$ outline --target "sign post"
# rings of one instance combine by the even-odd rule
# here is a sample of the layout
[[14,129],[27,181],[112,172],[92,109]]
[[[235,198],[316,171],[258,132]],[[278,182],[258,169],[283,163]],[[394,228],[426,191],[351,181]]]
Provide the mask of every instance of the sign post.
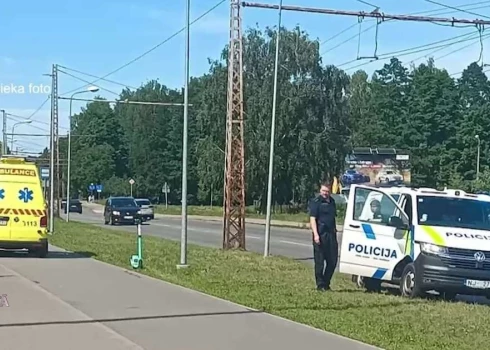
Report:
[[100,193],[102,192],[103,188],[104,187],[100,184],[98,184],[94,187],[96,187],[96,190],[98,194],[97,197],[97,199],[100,199]]
[[133,186],[135,182],[135,180],[134,179],[130,179],[129,181],[130,185],[130,195],[132,198],[133,194]]
[[165,206],[167,210],[168,208],[168,194],[170,191],[170,189],[167,183],[166,181],[162,187],[162,193],[165,193]]

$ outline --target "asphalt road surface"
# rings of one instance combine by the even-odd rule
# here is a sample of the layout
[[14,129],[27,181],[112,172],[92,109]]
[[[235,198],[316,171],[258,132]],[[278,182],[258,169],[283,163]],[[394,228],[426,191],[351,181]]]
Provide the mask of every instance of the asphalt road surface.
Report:
[[[284,256],[299,260],[312,262],[313,252],[310,230],[305,229],[301,229],[281,227],[271,227],[270,254]],[[188,219],[188,243],[217,248],[222,247],[222,221],[214,222]],[[142,225],[142,234],[160,237],[173,240],[180,241],[181,233],[181,222],[180,218],[174,218],[158,217],[153,220]],[[102,213],[94,213],[93,210],[99,211],[103,208],[97,209],[93,209],[89,207],[83,207],[83,214],[74,213],[70,213],[70,221],[77,221],[94,224],[110,229],[123,230],[136,233],[136,226],[126,225],[104,225],[104,222]],[[246,224],[246,246],[247,250],[263,254],[265,241],[264,242],[265,225],[253,224]]]

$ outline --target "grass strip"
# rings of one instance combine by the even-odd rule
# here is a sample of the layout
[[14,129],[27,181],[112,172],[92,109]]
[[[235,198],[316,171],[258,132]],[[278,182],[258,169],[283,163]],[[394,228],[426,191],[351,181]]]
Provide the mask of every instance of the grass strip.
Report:
[[[223,209],[219,206],[188,206],[188,215],[198,216],[223,217]],[[272,220],[302,223],[309,223],[309,218],[308,213],[304,212],[294,213],[282,213],[276,212],[271,215]],[[154,212],[158,214],[171,215],[180,215],[182,208],[178,205],[168,205],[167,208],[163,205],[154,205]],[[266,216],[257,212],[253,206],[246,207],[246,218],[263,219],[265,220]],[[342,224],[345,214],[345,205],[339,204],[337,210],[337,223]],[[96,203],[104,205],[105,201],[101,200]]]
[[[220,250],[190,245],[188,258],[191,268],[179,270],[175,267],[179,260],[180,243],[149,236],[144,237],[144,274],[197,290],[250,307],[264,311],[387,349],[399,350],[426,349],[484,349],[488,347],[487,329],[490,322],[490,314],[487,306],[429,300],[411,300],[388,294],[368,294],[355,288],[348,277],[340,274],[335,275],[331,293],[319,293],[314,290],[312,267],[286,258],[276,257],[265,259],[260,255],[248,252],[224,252]],[[86,224],[73,222],[68,223],[58,220],[56,224],[58,234],[52,235],[51,244],[71,251],[92,253],[96,259],[129,269],[129,257],[136,252],[136,235]]]

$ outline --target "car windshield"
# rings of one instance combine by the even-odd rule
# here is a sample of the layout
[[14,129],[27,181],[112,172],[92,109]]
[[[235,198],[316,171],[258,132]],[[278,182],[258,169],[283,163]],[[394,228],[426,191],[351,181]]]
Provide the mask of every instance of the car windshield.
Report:
[[421,225],[462,228],[484,230],[490,231],[490,202],[476,200],[465,198],[457,198],[433,196],[418,196],[417,203],[418,223]]
[[115,207],[137,207],[137,205],[135,201],[133,199],[129,198],[124,198],[120,199],[113,199],[112,201],[112,205]]
[[150,201],[146,199],[138,199],[136,200],[138,204],[139,205],[151,205]]

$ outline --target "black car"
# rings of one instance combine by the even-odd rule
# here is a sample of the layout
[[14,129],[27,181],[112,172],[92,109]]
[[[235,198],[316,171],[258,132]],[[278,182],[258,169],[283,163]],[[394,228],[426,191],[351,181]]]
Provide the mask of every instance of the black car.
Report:
[[140,208],[133,197],[112,197],[106,200],[104,211],[104,222],[106,225],[110,223],[111,225],[120,224],[135,224],[137,219],[140,219]]
[[[70,200],[69,211],[71,212],[75,212],[81,214],[82,214],[82,203],[77,199],[72,199]],[[65,214],[67,213],[67,209],[66,200],[63,200],[62,203],[62,209],[63,209]]]

